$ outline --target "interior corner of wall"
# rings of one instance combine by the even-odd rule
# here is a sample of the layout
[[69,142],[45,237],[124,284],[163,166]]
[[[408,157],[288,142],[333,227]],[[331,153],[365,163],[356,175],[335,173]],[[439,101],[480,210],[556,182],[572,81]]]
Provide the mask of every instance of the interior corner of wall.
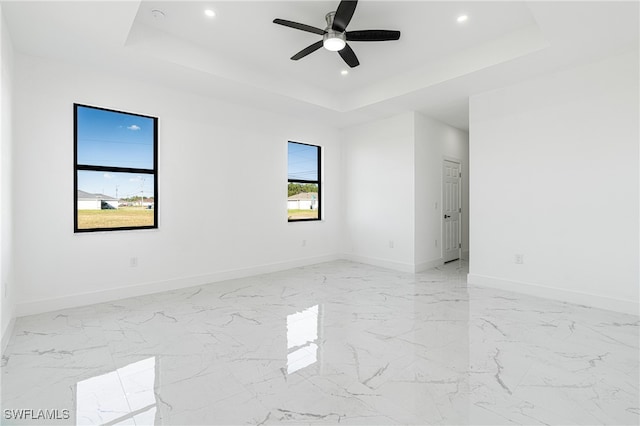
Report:
[[424,272],[424,271],[438,267],[444,265],[444,260],[441,256],[440,258],[434,259],[428,261],[420,262],[416,262],[414,266],[414,273]]
[[4,354],[6,348],[11,337],[12,336],[15,324],[15,318],[12,317],[6,326],[3,326],[3,329],[1,330],[0,343],[0,354]]

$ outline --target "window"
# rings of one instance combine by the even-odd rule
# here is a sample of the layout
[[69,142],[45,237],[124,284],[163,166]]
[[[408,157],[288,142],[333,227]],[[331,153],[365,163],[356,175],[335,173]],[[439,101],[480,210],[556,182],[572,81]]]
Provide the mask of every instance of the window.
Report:
[[158,199],[157,174],[157,138],[158,118],[77,104],[74,104],[74,232],[84,232],[157,228],[157,203]]
[[321,157],[320,147],[296,142],[288,142],[288,196],[287,203],[288,221],[300,221],[321,220],[321,190],[320,183]]

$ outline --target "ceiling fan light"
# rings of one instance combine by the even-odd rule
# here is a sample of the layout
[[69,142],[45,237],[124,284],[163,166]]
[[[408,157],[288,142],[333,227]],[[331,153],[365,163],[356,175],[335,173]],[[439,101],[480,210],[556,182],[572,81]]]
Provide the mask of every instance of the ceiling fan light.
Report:
[[346,43],[342,38],[336,37],[332,37],[334,38],[328,38],[324,39],[323,43],[323,47],[328,50],[331,51],[339,51],[343,49],[345,47]]

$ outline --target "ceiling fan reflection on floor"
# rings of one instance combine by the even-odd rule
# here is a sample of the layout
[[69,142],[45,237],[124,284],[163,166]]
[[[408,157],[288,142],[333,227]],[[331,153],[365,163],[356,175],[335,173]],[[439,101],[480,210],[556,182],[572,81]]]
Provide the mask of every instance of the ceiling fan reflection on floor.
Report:
[[360,64],[358,58],[347,42],[348,41],[366,42],[399,40],[400,36],[400,31],[390,30],[366,30],[346,31],[346,28],[351,20],[355,11],[357,4],[357,0],[342,0],[339,4],[335,12],[328,12],[325,17],[327,24],[325,30],[304,24],[282,19],[274,19],[274,23],[296,29],[317,34],[323,36],[321,40],[303,49],[290,58],[293,60],[298,60],[310,54],[323,47],[331,51],[337,51],[344,61],[352,68],[356,67]]

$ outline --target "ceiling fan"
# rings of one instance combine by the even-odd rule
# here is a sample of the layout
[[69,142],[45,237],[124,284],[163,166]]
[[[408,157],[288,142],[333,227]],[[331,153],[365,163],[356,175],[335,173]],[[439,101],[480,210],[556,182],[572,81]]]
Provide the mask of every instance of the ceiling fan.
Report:
[[352,41],[362,42],[369,41],[383,41],[398,40],[400,37],[400,31],[387,30],[366,30],[346,31],[346,28],[351,20],[356,8],[357,0],[341,0],[336,11],[327,13],[325,17],[327,22],[327,26],[324,30],[304,24],[282,19],[274,19],[274,23],[296,29],[317,34],[323,36],[321,40],[305,48],[290,58],[293,60],[298,60],[310,54],[323,47],[331,51],[337,51],[344,61],[352,68],[359,65],[359,60],[347,42]]

